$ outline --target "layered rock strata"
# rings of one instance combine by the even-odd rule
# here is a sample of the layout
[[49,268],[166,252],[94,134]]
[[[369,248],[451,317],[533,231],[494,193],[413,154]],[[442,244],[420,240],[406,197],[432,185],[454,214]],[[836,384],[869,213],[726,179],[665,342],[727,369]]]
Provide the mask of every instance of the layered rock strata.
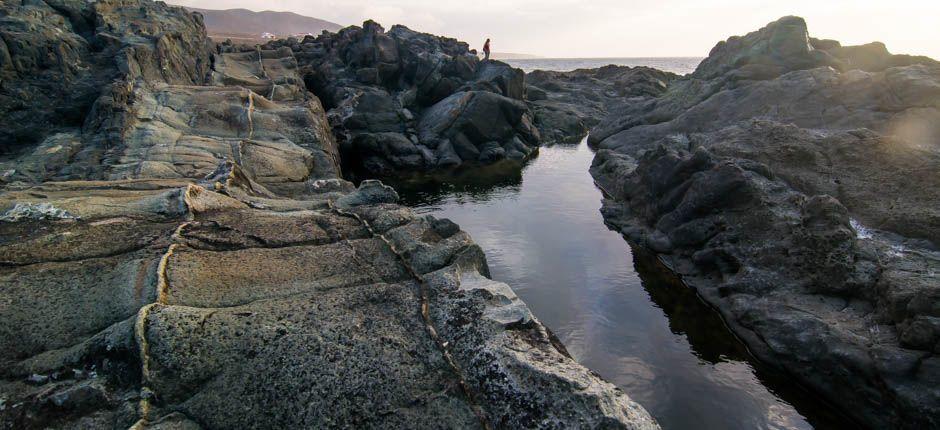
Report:
[[[199,16],[149,0],[78,3],[39,2],[4,7],[2,33],[13,65],[25,64],[35,53],[8,41],[8,35],[30,27],[43,30],[29,35],[49,47],[73,42],[89,51],[54,67],[37,65],[50,81],[45,83],[26,73],[4,75],[3,90],[70,83],[64,70],[79,64],[91,89],[77,88],[69,117],[44,114],[44,99],[14,106],[2,104],[4,121],[49,121],[50,126],[26,125],[2,160],[3,181],[0,193],[0,428],[535,428],[658,428],[649,415],[626,395],[573,360],[507,285],[490,280],[484,255],[465,232],[448,220],[418,215],[396,204],[396,192],[380,183],[366,180],[357,188],[340,177],[340,153],[319,99],[309,92],[291,49],[209,49]],[[99,69],[80,64],[91,58]]]

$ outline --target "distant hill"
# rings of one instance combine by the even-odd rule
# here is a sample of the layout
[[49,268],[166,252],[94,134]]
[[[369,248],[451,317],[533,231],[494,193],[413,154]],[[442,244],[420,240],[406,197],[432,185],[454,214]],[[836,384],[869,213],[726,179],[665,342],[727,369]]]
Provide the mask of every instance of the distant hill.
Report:
[[325,30],[335,32],[343,27],[339,24],[290,12],[263,11],[259,12],[243,9],[214,10],[195,8],[186,8],[202,14],[209,36],[217,39],[230,37],[234,39],[249,38],[260,38],[262,33],[271,33],[279,37],[285,37],[298,34],[310,33],[316,35]]

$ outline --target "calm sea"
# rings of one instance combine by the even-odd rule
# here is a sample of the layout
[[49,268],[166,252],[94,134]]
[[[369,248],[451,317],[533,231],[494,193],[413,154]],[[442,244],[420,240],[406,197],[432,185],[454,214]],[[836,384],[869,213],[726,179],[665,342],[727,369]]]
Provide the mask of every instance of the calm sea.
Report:
[[611,64],[634,67],[639,66],[647,66],[679,74],[687,74],[692,72],[701,61],[703,57],[651,57],[647,58],[636,57],[632,58],[547,58],[500,60],[522,69],[527,73],[536,70],[567,71],[584,68],[596,68]]

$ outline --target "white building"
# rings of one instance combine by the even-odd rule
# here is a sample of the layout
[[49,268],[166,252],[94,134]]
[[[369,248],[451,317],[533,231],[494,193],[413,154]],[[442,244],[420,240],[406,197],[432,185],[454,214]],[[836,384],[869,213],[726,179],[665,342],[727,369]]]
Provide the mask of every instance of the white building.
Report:
[[276,37],[276,35],[272,33],[267,32],[263,32],[261,35],[261,38],[264,39],[275,39]]

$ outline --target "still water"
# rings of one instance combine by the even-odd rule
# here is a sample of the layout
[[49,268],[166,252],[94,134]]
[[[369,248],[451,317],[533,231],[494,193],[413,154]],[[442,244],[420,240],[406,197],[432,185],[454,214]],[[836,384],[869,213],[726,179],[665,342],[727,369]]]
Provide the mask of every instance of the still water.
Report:
[[460,185],[449,183],[395,184],[406,203],[418,212],[453,219],[486,251],[493,278],[508,283],[536,314],[538,318],[558,335],[574,358],[619,386],[651,412],[665,429],[835,428],[846,423],[826,413],[827,408],[781,376],[750,359],[744,347],[730,334],[719,317],[690,290],[660,270],[652,257],[633,250],[619,234],[606,228],[599,212],[602,196],[588,172],[593,154],[584,141],[575,145],[547,147],[518,174],[470,174],[460,179]]

